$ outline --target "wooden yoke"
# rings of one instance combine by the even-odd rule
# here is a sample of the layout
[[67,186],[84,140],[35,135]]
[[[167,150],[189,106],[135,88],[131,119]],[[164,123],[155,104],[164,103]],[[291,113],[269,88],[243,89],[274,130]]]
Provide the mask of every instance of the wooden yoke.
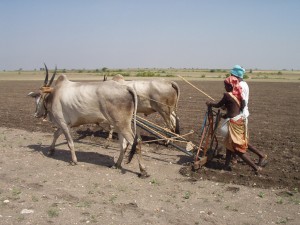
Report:
[[44,88],[44,86],[40,88],[40,91],[43,93],[52,93],[53,92],[53,88],[51,87],[45,86]]

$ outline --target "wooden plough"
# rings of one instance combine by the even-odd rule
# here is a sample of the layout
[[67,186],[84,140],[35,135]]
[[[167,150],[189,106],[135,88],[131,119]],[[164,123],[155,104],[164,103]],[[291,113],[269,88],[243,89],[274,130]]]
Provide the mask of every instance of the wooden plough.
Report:
[[[179,135],[174,133],[167,129],[153,123],[139,116],[136,117],[136,122],[137,126],[141,128],[158,139],[155,141],[164,140],[169,145],[173,146],[173,147],[189,156],[193,157],[194,161],[194,169],[196,170],[203,166],[215,156],[217,152],[218,144],[216,133],[219,123],[221,117],[219,109],[216,113],[211,107],[208,107],[205,115],[200,134],[200,141],[197,147],[194,143],[193,143],[185,138],[188,134],[194,133],[193,132],[183,135]],[[184,148],[177,143],[185,143],[186,146]]]

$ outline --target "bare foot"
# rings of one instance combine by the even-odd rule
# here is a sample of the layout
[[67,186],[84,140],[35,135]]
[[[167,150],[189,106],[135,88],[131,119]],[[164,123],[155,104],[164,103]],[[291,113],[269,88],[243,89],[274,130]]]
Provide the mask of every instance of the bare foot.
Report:
[[259,175],[262,170],[262,167],[258,166],[256,170],[254,171],[256,175]]
[[257,165],[260,167],[264,167],[268,164],[267,155],[263,156],[265,157],[260,158]]
[[222,169],[222,170],[227,171],[232,171],[232,170],[231,166],[224,166]]

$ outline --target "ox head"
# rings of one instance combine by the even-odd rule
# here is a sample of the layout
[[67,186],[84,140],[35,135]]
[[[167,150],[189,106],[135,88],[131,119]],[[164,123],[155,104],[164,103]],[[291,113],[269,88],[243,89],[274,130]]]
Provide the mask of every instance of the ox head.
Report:
[[47,104],[51,96],[52,91],[53,93],[53,89],[51,86],[55,77],[57,70],[57,68],[55,68],[55,70],[49,82],[48,81],[48,70],[46,64],[45,65],[46,75],[43,86],[40,88],[38,92],[31,92],[27,95],[34,98],[35,98],[36,108],[34,116],[37,118],[44,117],[44,119],[47,115]]

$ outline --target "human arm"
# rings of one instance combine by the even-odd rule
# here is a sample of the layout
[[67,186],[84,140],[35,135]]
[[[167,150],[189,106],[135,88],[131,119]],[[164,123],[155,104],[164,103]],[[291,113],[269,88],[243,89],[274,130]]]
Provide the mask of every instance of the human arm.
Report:
[[[226,109],[225,103],[226,101],[226,94],[225,96],[226,92],[223,97],[218,103],[209,101],[206,102],[206,105],[209,107],[222,108],[223,110]],[[225,118],[227,118],[227,113],[225,114],[222,113],[222,117]]]
[[226,93],[224,93],[224,95],[222,99],[218,102],[217,103],[215,102],[208,101],[207,100],[206,105],[210,107],[219,108],[225,105],[226,99]]

